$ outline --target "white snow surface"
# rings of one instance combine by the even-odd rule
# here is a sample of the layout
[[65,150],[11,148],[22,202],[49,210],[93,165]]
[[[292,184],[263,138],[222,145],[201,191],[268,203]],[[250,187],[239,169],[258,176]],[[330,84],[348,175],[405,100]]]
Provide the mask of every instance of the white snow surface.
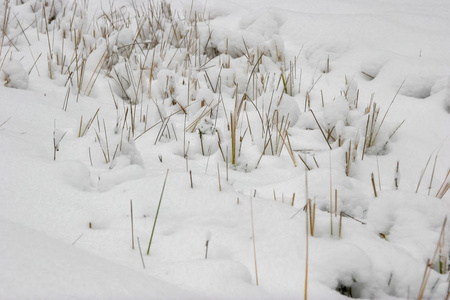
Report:
[[[138,0],[98,1],[57,0],[3,1],[0,5],[0,24],[7,24],[0,34],[0,299],[349,299],[445,299],[450,290],[448,269],[450,221],[444,225],[450,209],[450,146],[450,2],[439,0],[363,1],[301,0],[223,0],[163,2]],[[425,270],[430,272],[422,292],[421,288]],[[309,198],[311,211],[304,209]],[[436,259],[427,267],[436,251]]]

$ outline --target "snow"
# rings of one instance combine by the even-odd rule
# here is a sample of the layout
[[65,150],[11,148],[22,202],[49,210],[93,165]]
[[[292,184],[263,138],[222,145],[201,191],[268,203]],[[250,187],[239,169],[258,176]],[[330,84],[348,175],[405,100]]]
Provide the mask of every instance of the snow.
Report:
[[[442,0],[385,1],[273,0],[152,2],[144,1],[59,1],[51,5],[42,0],[9,1],[0,5],[0,24],[8,23],[0,49],[0,260],[0,299],[253,299],[444,299],[448,293],[448,263],[450,244],[448,233],[450,222],[443,224],[450,211],[450,194],[444,192],[449,183],[450,154],[450,4]],[[431,272],[422,292],[421,286],[425,271]],[[313,211],[304,210],[308,198]]]
[[51,238],[40,232],[6,220],[0,220],[2,237],[0,262],[3,270],[1,277],[2,286],[0,297],[4,299],[84,299],[88,298],[105,299],[122,299],[126,298],[141,299],[172,299],[187,298],[195,299],[199,296],[152,277],[141,271],[136,271],[96,256],[55,239]]
[[14,60],[9,60],[5,61],[2,67],[2,71],[0,77],[0,81],[4,82],[4,86],[12,88],[23,89],[28,89],[28,75],[19,61],[12,59]]

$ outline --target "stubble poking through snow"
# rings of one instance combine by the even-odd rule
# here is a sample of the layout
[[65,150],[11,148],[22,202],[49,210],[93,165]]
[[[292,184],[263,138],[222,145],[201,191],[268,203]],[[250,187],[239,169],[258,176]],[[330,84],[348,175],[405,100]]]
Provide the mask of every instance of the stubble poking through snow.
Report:
[[[450,210],[447,175],[450,164],[449,120],[450,95],[448,41],[450,26],[449,3],[413,1],[407,4],[366,1],[253,1],[163,2],[133,1],[77,3],[36,0],[1,3],[0,12],[2,45],[0,53],[0,222],[3,229],[0,265],[7,275],[0,282],[0,299],[44,298],[146,299],[150,298],[237,299],[303,299],[305,294],[305,269],[308,264],[307,299],[403,299],[407,298],[442,299],[447,295],[449,237],[440,237],[443,221]],[[306,210],[305,171],[308,175],[307,197],[312,201]],[[150,256],[145,254],[152,234]],[[439,243],[435,260],[427,267]],[[421,291],[424,271],[429,272]]]

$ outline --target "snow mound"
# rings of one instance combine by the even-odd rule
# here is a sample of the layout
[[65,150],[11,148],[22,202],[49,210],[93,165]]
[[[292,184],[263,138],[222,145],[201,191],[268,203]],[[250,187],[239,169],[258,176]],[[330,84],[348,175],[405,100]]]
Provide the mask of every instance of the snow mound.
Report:
[[4,85],[7,87],[19,89],[28,89],[28,74],[25,70],[20,62],[14,59],[11,60],[6,60],[3,65],[0,74],[0,82],[4,82]]
[[431,256],[435,248],[439,233],[446,215],[450,209],[450,205],[446,202],[437,198],[407,193],[397,191],[395,192],[384,192],[374,201],[369,206],[368,215],[369,225],[372,231],[376,233],[382,233],[390,242],[394,243],[408,251],[415,253],[419,259],[424,261]]
[[338,121],[343,120],[345,121],[348,115],[350,110],[348,101],[342,96],[339,96],[332,102],[326,105],[324,111],[324,117],[327,123],[330,128],[334,127],[338,122]]
[[80,161],[65,161],[63,162],[57,162],[55,166],[59,178],[63,180],[68,184],[74,188],[82,191],[89,190],[90,186],[90,172],[86,165]]
[[[0,275],[1,288],[0,293],[0,299],[85,299],[89,298],[104,299],[199,299],[191,293],[178,288],[146,274],[111,262],[59,241],[33,230],[0,218],[0,231],[2,238],[0,245],[0,264],[3,270]],[[29,254],[29,249],[33,249],[33,255]],[[23,288],[24,283],[28,288]]]
[[382,53],[366,59],[361,65],[361,72],[371,78],[379,80],[388,83],[395,88],[401,87],[400,94],[410,97],[422,99],[427,98],[432,94],[433,87],[437,82],[448,74],[448,68],[435,61],[428,59],[417,57],[419,58],[405,57],[386,53]]

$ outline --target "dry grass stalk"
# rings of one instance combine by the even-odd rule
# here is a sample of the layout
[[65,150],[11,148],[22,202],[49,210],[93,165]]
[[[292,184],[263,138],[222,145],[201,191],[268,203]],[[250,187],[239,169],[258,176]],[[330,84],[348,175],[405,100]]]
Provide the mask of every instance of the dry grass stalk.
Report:
[[332,186],[332,173],[331,162],[332,164],[331,157],[331,150],[329,153],[329,166],[330,184],[330,233],[332,237],[333,235],[333,203]]
[[61,108],[65,111],[67,111],[67,109],[70,93],[70,86],[69,86],[66,93],[63,104],[63,108]]
[[322,128],[319,123],[313,111],[314,110],[310,110],[315,120],[315,121],[319,128],[324,138],[327,143],[328,146],[331,151],[332,149],[332,148],[328,141],[327,137],[325,135],[323,130],[322,129]]
[[89,157],[91,166],[93,166],[92,158],[91,153],[91,149],[89,146],[89,152],[88,150],[89,154]]
[[362,225],[366,225],[366,223],[361,221],[362,220],[359,220],[352,216],[344,212],[341,212],[343,216],[349,217],[350,218],[362,224]]
[[311,170],[311,169],[306,162],[301,156],[299,152],[298,155],[298,156],[303,163],[307,169],[307,170]]
[[395,174],[394,179],[394,185],[396,190],[398,190],[399,184],[399,161],[397,161]]
[[9,118],[5,120],[5,121],[0,124],[0,128],[8,122],[12,117],[9,117]]
[[256,249],[255,235],[254,228],[253,210],[252,201],[252,195],[250,195],[250,203],[251,213],[252,231],[253,249],[254,258],[255,268],[256,283],[257,287],[259,285],[258,276],[257,266]]
[[436,154],[435,159],[433,167],[431,176],[429,185],[428,190],[428,194],[429,196],[431,191],[434,175],[436,166],[438,155],[437,156]]
[[139,250],[142,263],[144,269],[145,269],[145,265],[141,249],[139,237],[137,237],[138,245]]
[[209,240],[206,240],[205,247],[206,248],[205,253],[205,261],[207,259],[208,253],[209,244]]
[[[40,76],[38,68],[36,64],[37,64],[37,62],[41,56],[42,54],[42,52],[41,52],[34,62],[29,71],[28,70],[28,74],[29,76],[36,65],[36,69],[39,76]],[[0,64],[0,70],[2,65],[3,64]]]
[[222,191],[220,176],[219,162],[218,164],[217,162],[217,167],[218,181],[219,191]]
[[388,113],[391,107],[404,84],[406,79],[405,79],[400,86],[393,98],[389,106],[388,107],[387,111],[385,113],[373,139],[373,141],[375,141],[377,136],[380,131],[381,128]]
[[378,118],[380,109],[377,107],[376,102],[373,101],[373,93],[369,105],[366,109],[366,113],[368,114],[368,120],[366,125],[365,142],[364,146],[363,153],[367,150],[366,149],[371,147],[375,145],[376,138],[379,132],[375,130],[377,120]]
[[294,167],[297,167],[297,164],[290,141],[289,135],[286,128],[286,130],[285,135],[287,140],[286,147],[287,150],[292,161],[294,165]]
[[367,140],[367,135],[369,126],[370,116],[369,114],[368,116],[366,126],[365,134],[364,143],[362,154],[361,160],[365,159],[364,158],[365,150],[366,150]]
[[100,109],[101,108],[98,108],[93,117],[89,119],[88,123],[86,125],[82,131],[83,120],[83,116],[81,116],[79,130],[78,137],[82,137],[86,134],[97,116]]
[[[307,211],[305,221],[306,219],[306,228],[305,226],[306,232],[306,241],[305,246],[306,244],[305,259],[305,272],[304,293],[304,299],[307,300],[308,290],[308,258],[309,252],[308,254],[309,248],[309,224],[308,224],[310,221],[308,217],[308,213]],[[308,184],[308,172],[305,168],[305,198],[307,202],[307,206],[309,201]]]
[[[9,22],[10,10],[11,12],[9,5],[9,1],[6,1],[5,4],[5,9],[3,18],[2,33],[2,37],[0,45],[0,58],[2,53],[2,52],[4,44],[4,40],[7,35],[7,30]],[[3,64],[3,60],[2,63],[0,65],[0,70]],[[6,58],[6,55],[5,56]]]
[[418,300],[422,300],[424,295],[429,278],[432,271],[432,267],[434,264],[438,256],[438,254],[441,249],[441,248],[445,246],[445,228],[447,220],[447,217],[445,217],[439,237],[435,251],[433,256],[431,260],[429,259],[428,258],[423,278],[419,292],[417,299]]
[[419,179],[418,184],[416,188],[415,193],[417,193],[421,184],[421,182],[422,180],[429,163],[431,159],[432,155],[430,153],[430,155],[423,170],[422,171]]
[[380,192],[381,190],[381,179],[379,165],[378,158],[378,154],[376,157],[377,167],[378,179],[379,187]]
[[375,184],[374,175],[375,174],[371,173],[371,180],[374,193],[374,196],[377,197],[376,185]]
[[307,199],[307,204],[305,208],[307,210],[307,214],[309,219],[309,232],[311,236],[314,236],[315,228],[315,210],[316,206],[315,201],[313,205],[311,199]]
[[318,169],[319,167],[318,163],[315,157],[314,155],[313,157],[313,161],[314,159],[315,164],[317,167]]
[[228,183],[229,179],[229,168],[228,161],[229,163],[228,158],[228,147],[227,145],[226,158],[226,179]]
[[133,215],[133,211],[132,200],[130,200],[130,204],[131,218],[131,228],[132,244],[132,248],[134,251],[134,232]]
[[232,157],[231,161],[232,165],[236,165],[236,159],[237,141],[236,137],[237,137],[236,133],[240,115],[243,105],[243,104],[246,99],[247,95],[245,93],[239,101],[238,94],[238,87],[236,84],[235,95],[235,104],[234,111],[230,112],[231,122],[231,129]]
[[155,229],[158,216],[164,192],[168,176],[169,172],[169,168],[166,173],[165,179],[163,185],[161,193],[157,210],[154,222],[150,239],[147,251],[147,255],[151,254],[150,253],[150,249],[152,242],[153,237]]
[[337,199],[338,193],[337,189],[335,189],[335,217],[337,217]]
[[[198,117],[187,126],[186,131],[192,133],[194,132],[197,127],[197,126],[202,119],[212,113],[214,109],[216,109],[219,104],[218,103],[212,106],[211,107],[211,103],[202,108],[204,109],[203,110]],[[182,111],[181,110],[181,109],[177,111],[178,112]],[[189,106],[187,106],[183,108],[187,108]]]
[[[163,122],[165,122],[165,120],[182,111],[181,110],[181,109],[178,110],[172,113],[168,116],[166,117],[161,119],[154,124],[150,127],[145,130],[135,138],[134,137],[134,142],[146,133],[158,125]],[[195,127],[194,125],[194,129],[195,131]],[[187,153],[187,149],[186,152],[184,153]],[[188,107],[187,105],[186,107]]]
[[109,158],[109,154],[107,154],[106,146],[104,145],[103,144],[102,140],[100,136],[97,131],[96,129],[95,132],[100,147],[105,160],[105,163],[109,163],[110,162]]
[[[55,161],[56,159],[56,152],[59,151],[59,145],[62,140],[65,136],[67,132],[65,132],[60,136],[56,136],[56,120],[54,123],[53,140],[53,157]],[[5,121],[6,123],[9,119],[6,121]],[[2,126],[4,124],[3,122]]]
[[79,237],[78,235],[78,237],[72,244],[72,246],[84,235],[82,234],[81,233]]
[[450,188],[450,182],[447,181],[447,178],[448,180],[450,174],[450,170],[449,169],[444,180],[438,191],[435,196],[438,198],[442,199],[443,197]]
[[[108,158],[108,163],[111,160],[110,157],[109,144],[108,140],[107,131],[104,119],[103,118],[104,131],[105,135],[106,147]],[[97,119],[98,121],[98,118]]]
[[[102,55],[99,61],[96,66],[94,71],[89,80],[84,91],[84,94],[88,96],[89,96],[92,91],[92,90],[99,75],[101,70],[101,67],[106,59],[107,50]],[[95,80],[94,78],[95,75]],[[89,92],[88,90],[89,87]]]

